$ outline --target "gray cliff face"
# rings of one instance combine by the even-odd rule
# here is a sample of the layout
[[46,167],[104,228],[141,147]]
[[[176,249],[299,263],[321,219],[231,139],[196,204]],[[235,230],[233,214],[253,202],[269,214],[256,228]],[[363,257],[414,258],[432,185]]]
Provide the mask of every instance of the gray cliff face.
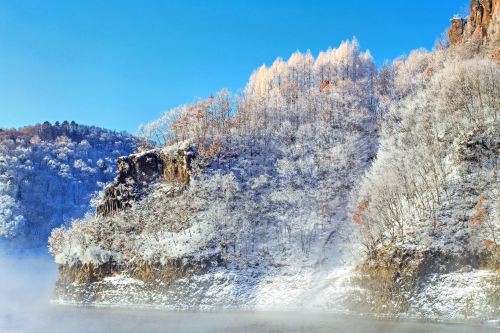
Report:
[[112,214],[118,210],[129,207],[145,193],[148,186],[154,182],[163,180],[172,183],[176,183],[187,186],[190,180],[191,160],[196,156],[196,151],[194,147],[188,146],[176,150],[172,152],[167,152],[161,149],[157,149],[118,158],[118,172],[114,182],[106,187],[103,198],[97,207],[96,212],[98,216],[107,216]]

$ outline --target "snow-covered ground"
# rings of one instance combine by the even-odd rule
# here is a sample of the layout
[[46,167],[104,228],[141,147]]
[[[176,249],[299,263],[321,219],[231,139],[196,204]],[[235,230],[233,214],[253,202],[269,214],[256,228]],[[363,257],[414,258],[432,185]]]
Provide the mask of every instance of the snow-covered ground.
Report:
[[[428,318],[450,320],[480,317],[492,320],[497,320],[500,313],[500,275],[491,271],[481,270],[473,270],[469,272],[454,272],[446,274],[433,274],[426,279],[417,297],[413,300],[411,313]],[[496,298],[493,303],[497,305],[496,308],[491,305],[492,298]]]

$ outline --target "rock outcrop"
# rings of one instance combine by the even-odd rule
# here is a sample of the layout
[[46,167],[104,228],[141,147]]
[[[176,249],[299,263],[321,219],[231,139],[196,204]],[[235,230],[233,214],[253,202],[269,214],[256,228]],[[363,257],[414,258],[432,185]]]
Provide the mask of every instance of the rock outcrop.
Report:
[[448,31],[448,35],[451,45],[467,42],[473,40],[477,41],[481,43],[488,37],[492,23],[497,21],[499,17],[500,0],[471,0],[470,13],[467,18],[454,17],[451,21],[451,26]]
[[463,37],[464,32],[464,28],[466,24],[466,20],[460,17],[455,17],[450,20],[451,24],[451,26],[449,30],[448,31],[448,37],[449,39],[451,44],[457,44],[461,42]]
[[155,149],[140,153],[134,154],[124,157],[118,158],[118,174],[113,182],[105,188],[103,198],[96,208],[97,215],[102,216],[107,216],[112,214],[118,210],[130,207],[133,202],[139,199],[146,192],[146,188],[156,181],[164,181],[175,184],[187,186],[190,180],[191,161],[196,156],[196,150],[194,146],[185,143],[162,149]]

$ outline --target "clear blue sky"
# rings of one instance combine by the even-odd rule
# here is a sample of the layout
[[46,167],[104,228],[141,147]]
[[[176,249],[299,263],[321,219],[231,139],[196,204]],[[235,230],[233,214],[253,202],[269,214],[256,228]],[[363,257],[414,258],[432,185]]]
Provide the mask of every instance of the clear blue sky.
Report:
[[451,1],[422,0],[416,1],[387,0],[383,1],[293,1],[237,1],[106,1],[0,0],[0,127],[18,127],[45,121],[70,120],[134,133],[139,125],[157,118],[163,110],[204,97],[225,87],[233,91],[243,88],[252,71],[263,63],[270,64],[278,55],[287,58],[293,51],[310,49],[315,54],[355,35],[363,48],[370,49],[378,64],[420,47],[431,49],[435,40],[449,25],[449,19],[453,14],[464,10],[467,0]]

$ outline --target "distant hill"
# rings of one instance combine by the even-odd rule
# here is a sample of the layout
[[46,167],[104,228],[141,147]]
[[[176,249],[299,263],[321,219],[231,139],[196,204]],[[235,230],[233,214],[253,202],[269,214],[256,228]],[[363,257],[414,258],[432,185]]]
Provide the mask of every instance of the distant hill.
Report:
[[92,195],[112,179],[116,170],[116,157],[123,155],[127,155],[134,151],[137,139],[126,133],[120,133],[92,126],[87,126],[66,122],[52,124],[48,122],[42,124],[15,129],[0,129],[0,243],[17,246],[40,246],[45,244],[51,229],[73,219],[81,217],[88,211]]

